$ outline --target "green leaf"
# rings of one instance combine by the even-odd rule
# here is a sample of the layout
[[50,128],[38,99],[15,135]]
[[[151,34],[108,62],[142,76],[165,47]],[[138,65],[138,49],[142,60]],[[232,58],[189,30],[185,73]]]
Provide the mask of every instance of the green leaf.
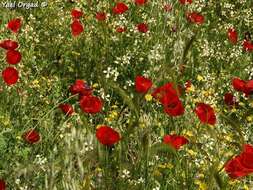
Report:
[[151,147],[151,151],[153,154],[160,153],[167,153],[175,155],[177,155],[177,154],[176,150],[172,147],[166,144],[161,143],[157,143],[152,146]]
[[0,151],[2,152],[7,148],[7,144],[5,139],[4,136],[1,135],[0,138]]
[[216,181],[216,182],[220,189],[223,189],[224,187],[224,183],[221,177],[218,172],[216,172],[214,173],[214,177]]
[[125,90],[122,89],[119,85],[112,81],[107,81],[107,83],[105,83],[109,86],[108,87],[112,88],[122,99],[123,101],[129,108],[134,114],[138,119],[139,117],[139,112],[136,105],[133,101],[132,99]]
[[[220,118],[221,117],[231,126],[232,126],[235,131],[235,133],[236,131],[238,136],[239,134],[240,139],[239,139],[241,143],[241,145],[245,144],[244,136],[243,135],[242,131],[240,127],[240,120],[239,122],[237,118],[234,114],[231,118],[231,115],[230,117],[223,114],[220,114]],[[242,146],[241,147],[242,149]]]

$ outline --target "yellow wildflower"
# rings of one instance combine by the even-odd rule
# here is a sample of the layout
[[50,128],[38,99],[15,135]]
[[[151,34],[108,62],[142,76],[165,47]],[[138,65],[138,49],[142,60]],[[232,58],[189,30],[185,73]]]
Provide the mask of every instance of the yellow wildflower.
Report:
[[154,170],[153,174],[156,176],[161,176],[162,175],[160,171],[158,170]]
[[105,121],[110,122],[112,121],[112,119],[108,117],[107,118],[106,116]]
[[110,115],[113,119],[114,118],[118,117],[118,112],[116,111],[112,111]]
[[235,185],[241,182],[238,180],[230,180],[227,182],[231,185]]
[[145,128],[147,126],[143,123],[141,123],[138,125],[142,128]]
[[171,163],[167,163],[165,166],[167,167],[165,168],[172,169],[174,167]]
[[193,103],[196,103],[201,102],[200,99],[196,98],[194,100],[193,98]]
[[172,169],[174,167],[173,164],[169,163],[164,163],[166,164],[162,164],[158,165],[159,168],[164,169]]
[[1,124],[1,121],[4,126],[8,126],[11,122],[10,121],[10,117],[6,115],[7,116],[1,116],[0,118],[0,122]]
[[224,157],[230,157],[235,154],[234,153],[234,152],[231,151],[227,151],[224,155]]
[[35,85],[39,84],[39,81],[37,79],[33,81],[32,84]]
[[145,97],[146,101],[151,101],[153,97],[152,96],[151,94],[146,94]]
[[112,105],[113,110],[114,109],[118,108],[118,106],[116,105]]
[[232,139],[230,135],[226,135],[225,134],[224,139],[230,142],[232,141]]
[[163,164],[159,164],[158,167],[164,169],[167,167]]
[[207,97],[209,96],[209,92],[204,90],[203,93],[204,96]]
[[199,190],[207,190],[208,189],[206,183],[202,182],[199,180],[195,180],[195,182],[194,183],[199,186]]
[[196,156],[198,154],[191,149],[188,149],[187,152],[192,156]]
[[253,120],[253,116],[251,114],[250,116],[246,116],[248,117],[246,118],[248,122],[252,122]]
[[77,56],[80,56],[80,53],[78,52],[72,51],[72,55],[73,54]]
[[232,108],[231,112],[233,113],[237,111],[236,108]]
[[118,116],[118,112],[116,111],[111,111],[108,117],[104,119],[107,121],[111,121],[115,120]]
[[94,83],[92,86],[93,88],[97,88],[98,87],[98,83]]
[[200,178],[204,178],[204,174],[201,173],[197,176]]
[[194,136],[192,132],[188,130],[184,130],[183,133],[185,136],[192,137]]
[[199,81],[203,81],[204,78],[200,75],[197,75],[197,80]]
[[191,86],[187,88],[186,87],[186,92],[194,92],[195,91],[195,87],[191,84]]
[[97,172],[101,172],[102,170],[102,169],[98,167],[94,170]]
[[40,87],[39,82],[37,79],[33,81],[32,81],[31,85],[32,84],[31,86],[34,88],[39,88]]

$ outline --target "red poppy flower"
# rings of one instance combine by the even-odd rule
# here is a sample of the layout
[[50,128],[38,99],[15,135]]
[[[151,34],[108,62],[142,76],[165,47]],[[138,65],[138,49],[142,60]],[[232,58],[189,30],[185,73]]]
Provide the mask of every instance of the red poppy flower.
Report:
[[240,79],[241,78],[234,78],[232,81],[232,85],[235,90],[237,91],[244,92],[245,91],[245,87],[246,83],[245,81]]
[[27,142],[31,144],[37,143],[40,139],[40,135],[35,129],[31,129],[33,130],[30,130],[24,133],[23,135],[23,139]]
[[148,32],[148,25],[144,23],[139,23],[141,24],[137,24],[137,28],[139,32],[145,33]]
[[0,47],[5,49],[8,50],[16,50],[14,49],[18,48],[18,43],[15,41],[9,40],[5,40],[0,43]]
[[170,4],[165,4],[164,7],[164,11],[169,12],[172,10],[172,5]]
[[11,67],[7,67],[6,69],[2,71],[2,77],[4,81],[7,85],[11,85],[15,84],[18,80],[19,76],[18,77],[18,72],[15,68]]
[[236,156],[236,157],[231,160],[230,160],[226,163],[225,168],[226,173],[228,173],[229,177],[233,179],[235,179],[243,177],[247,175],[248,175],[248,171],[242,166],[240,160],[240,156]]
[[84,28],[82,24],[79,20],[74,20],[71,25],[72,34],[73,36],[77,36],[81,34],[84,30]]
[[215,113],[213,109],[210,105],[203,103],[198,103],[197,106],[194,111],[195,112],[202,123],[213,125],[216,123],[216,118]]
[[69,91],[70,89],[70,91],[73,95],[78,94],[82,96],[84,96],[91,95],[92,93],[92,88],[89,86],[88,85],[85,81],[81,80],[76,80],[74,84],[70,86]]
[[106,20],[106,13],[104,12],[98,12],[96,15],[96,19],[100,21],[102,21]]
[[128,6],[124,3],[122,2],[118,2],[115,6],[114,8],[113,6],[113,13],[116,14],[122,14],[128,10]]
[[232,107],[230,106],[234,106],[238,104],[236,101],[236,100],[235,96],[231,93],[225,93],[224,97],[224,101],[226,105]]
[[64,113],[68,116],[72,115],[74,112],[74,110],[71,104],[60,104],[59,107],[62,111]]
[[126,31],[126,28],[124,27],[117,27],[116,30],[116,32],[121,33],[122,33]]
[[147,4],[147,0],[135,0],[135,4],[140,6],[145,4],[146,2]]
[[199,13],[195,12],[190,12],[192,13],[187,13],[186,16],[189,22],[197,24],[203,24],[205,19],[204,20],[204,16]]
[[17,19],[10,20],[7,25],[7,28],[13,32],[16,33],[20,30],[21,24],[21,19],[19,18],[15,18]]
[[83,112],[88,113],[94,114],[100,112],[102,109],[102,102],[98,97],[92,96],[84,96],[82,97],[81,97],[80,101],[79,101],[81,109]]
[[171,146],[177,150],[181,148],[180,147],[184,145],[184,144],[188,144],[189,143],[188,138],[187,140],[184,136],[176,135],[165,135],[163,139],[163,143],[167,144]]
[[243,43],[243,49],[248,52],[249,52],[253,51],[253,43],[247,40],[244,40]]
[[98,128],[96,132],[96,136],[99,142],[104,145],[109,146],[111,146],[118,142],[120,140],[120,136],[118,132],[111,128],[107,126],[102,126]]
[[170,100],[174,98],[175,97],[177,97],[181,94],[179,94],[179,90],[174,88],[174,87],[173,83],[166,83],[166,84],[160,87],[156,88],[152,94],[152,96],[165,106],[169,104]]
[[137,92],[142,93],[147,93],[148,91],[152,86],[152,81],[149,79],[142,76],[137,76],[135,79],[135,88]]
[[240,161],[243,167],[247,169],[251,172],[253,172],[253,146],[249,144],[245,144],[244,147],[243,151],[240,155]]
[[184,4],[183,5],[188,3],[189,4],[193,3],[192,2],[192,0],[179,0],[180,4]]
[[253,94],[253,80],[250,80],[246,82],[245,87],[244,93],[247,95],[252,94]]
[[76,9],[72,9],[71,14],[73,19],[78,19],[83,16],[83,12],[80,10]]
[[172,98],[166,106],[164,106],[164,109],[165,113],[166,113],[171,116],[179,116],[184,114],[184,108],[182,103],[178,97],[176,96]]
[[253,173],[253,146],[249,144],[245,144],[244,147],[243,152],[242,152],[238,155],[232,159],[228,161],[225,165],[225,170],[232,179],[235,179],[243,177]]
[[[244,144],[243,147],[243,153],[246,153],[244,152],[251,154],[252,154],[251,156],[253,156],[253,151],[253,146],[250,144]],[[253,163],[252,162],[252,164],[253,164]]]
[[14,65],[20,62],[22,57],[20,52],[15,50],[8,50],[6,53],[6,59],[7,63]]
[[238,35],[235,29],[233,28],[229,28],[227,33],[229,41],[233,44],[236,44],[238,40]]
[[6,188],[6,184],[4,180],[2,179],[0,179],[0,190],[5,190]]

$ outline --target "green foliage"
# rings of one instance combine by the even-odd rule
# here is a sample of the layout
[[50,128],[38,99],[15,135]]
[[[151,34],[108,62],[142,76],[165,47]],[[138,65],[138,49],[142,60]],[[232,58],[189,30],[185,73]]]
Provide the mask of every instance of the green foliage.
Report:
[[[22,54],[22,61],[15,66],[20,74],[19,83],[8,87],[1,78],[0,83],[0,178],[6,181],[7,189],[34,190],[46,189],[51,190],[61,189],[68,190],[173,190],[194,189],[207,190],[252,189],[252,175],[236,181],[230,180],[224,169],[225,163],[239,153],[245,143],[252,144],[253,108],[252,96],[246,97],[232,88],[231,81],[233,77],[239,77],[245,80],[253,79],[252,63],[253,54],[243,50],[242,43],[245,37],[245,32],[253,32],[252,1],[210,0],[193,0],[192,4],[181,5],[178,0],[164,1],[160,0],[154,1],[149,0],[144,6],[138,6],[131,0],[124,1],[130,9],[122,15],[114,15],[111,10],[116,1],[97,0],[69,1],[54,0],[48,2],[48,7],[25,10],[19,8],[11,10],[0,6],[0,40],[11,39],[18,41],[20,45],[18,49]],[[163,107],[150,95],[153,89],[170,81],[182,87],[188,79],[193,83],[188,91],[182,93],[181,98],[186,111],[183,116],[173,118],[163,112]],[[86,114],[81,111],[77,95],[71,95],[68,88],[77,79],[85,80],[94,90],[94,94],[103,100],[103,111],[97,114]],[[96,128],[100,125],[108,125],[120,133],[121,141],[109,148],[100,144],[96,138]],[[214,126],[205,125],[200,122],[193,111],[199,101],[208,103],[214,108],[218,123]],[[72,8],[79,8],[85,13],[80,19],[85,31],[77,37],[72,36],[70,26],[72,22],[71,13]],[[165,134],[173,134],[184,135],[190,142],[177,150],[161,141]],[[135,92],[134,84],[136,75],[143,75],[153,80],[153,86],[146,95]],[[36,144],[26,143],[22,135],[29,129],[38,129],[42,139]],[[190,23],[186,18],[186,12],[199,11],[205,18],[205,22],[201,25]],[[22,19],[22,27],[17,35],[6,28],[7,21],[18,17]],[[231,109],[225,105],[223,100],[225,92],[232,92],[240,105]],[[237,28],[239,42],[233,46],[227,39],[227,30],[231,27]],[[61,103],[70,103],[76,112],[68,118],[58,107]],[[142,22],[148,23],[148,33],[139,33],[135,25]],[[5,50],[0,48],[0,70],[6,69]],[[99,10],[107,13],[107,21],[97,21],[95,15]],[[126,26],[126,32],[118,33],[114,30],[119,26]],[[172,9],[169,13],[163,10],[163,6],[168,3],[172,5]]]

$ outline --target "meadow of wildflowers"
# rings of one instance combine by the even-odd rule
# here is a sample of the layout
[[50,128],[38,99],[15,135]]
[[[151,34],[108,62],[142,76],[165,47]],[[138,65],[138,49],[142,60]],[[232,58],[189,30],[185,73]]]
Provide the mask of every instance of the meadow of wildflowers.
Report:
[[55,0],[31,2],[5,1],[1,0],[0,9],[0,190],[236,190],[253,190],[253,38],[253,2],[249,0],[89,0]]

